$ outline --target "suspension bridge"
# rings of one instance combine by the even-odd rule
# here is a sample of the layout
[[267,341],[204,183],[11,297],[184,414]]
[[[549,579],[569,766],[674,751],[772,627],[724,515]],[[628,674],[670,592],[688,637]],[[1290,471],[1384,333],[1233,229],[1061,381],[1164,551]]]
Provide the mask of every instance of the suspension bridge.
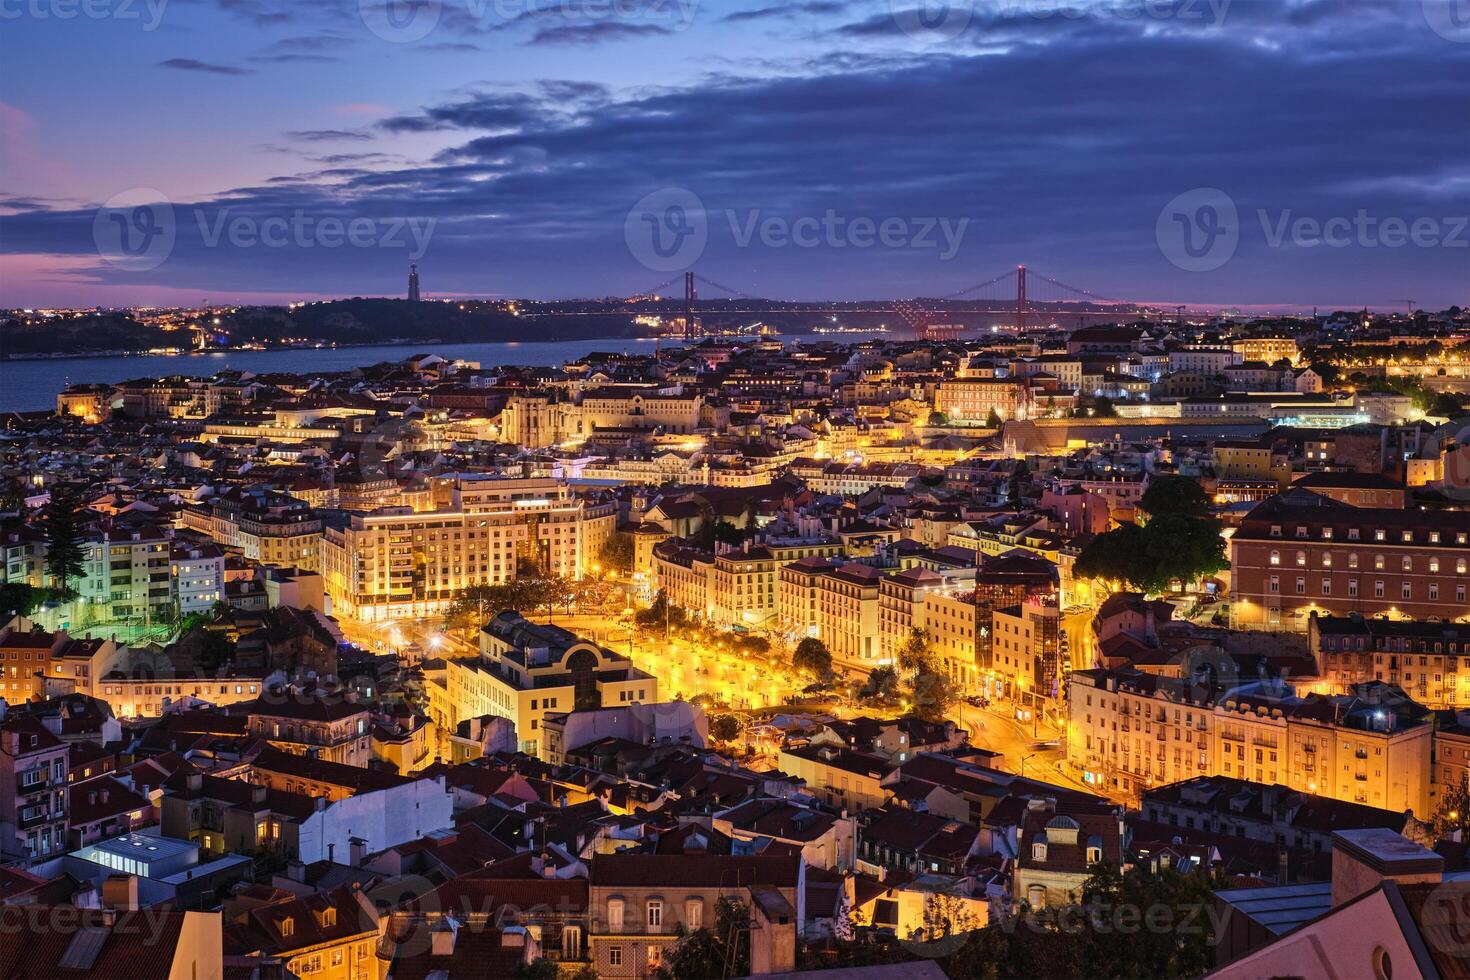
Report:
[[[976,329],[973,325],[951,322],[957,318],[1003,317],[1017,333],[1050,328],[1062,318],[1078,326],[1093,322],[1161,315],[1183,318],[1193,312],[1183,307],[1160,308],[1102,295],[1020,265],[970,286],[942,296],[884,301],[850,302],[820,302],[777,299],[726,286],[694,271],[686,271],[622,301],[619,310],[630,313],[657,311],[677,314],[683,323],[678,333],[687,339],[701,336],[700,314],[745,315],[874,315],[895,317],[902,330],[912,337],[938,339]],[[683,297],[671,293],[682,281]],[[717,293],[714,301],[701,289]]]

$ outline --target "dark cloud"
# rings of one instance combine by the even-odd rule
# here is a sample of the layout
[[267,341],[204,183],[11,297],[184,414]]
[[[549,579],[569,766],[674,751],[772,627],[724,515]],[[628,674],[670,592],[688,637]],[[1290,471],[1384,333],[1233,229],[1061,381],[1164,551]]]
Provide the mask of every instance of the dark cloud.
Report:
[[322,142],[365,141],[373,138],[368,134],[360,131],[337,129],[318,129],[314,130],[303,130],[289,131],[283,134],[288,139],[300,142]]
[[527,96],[518,94],[483,95],[459,102],[431,108],[418,115],[402,115],[382,120],[377,125],[384,130],[396,133],[428,132],[455,129],[471,129],[497,131],[516,129],[542,118],[537,101]]
[[[1470,102],[1470,48],[1435,37],[1420,18],[1366,2],[1359,17],[1321,4],[1235,4],[1218,28],[1145,29],[1120,19],[1027,17],[1007,21],[1002,54],[968,37],[949,44],[835,57],[820,51],[770,77],[728,77],[621,99],[590,83],[551,81],[526,92],[478,93],[383,121],[387,132],[447,131],[464,136],[428,164],[400,165],[377,158],[322,157],[322,168],[182,205],[175,251],[149,281],[211,289],[289,288],[329,293],[370,292],[378,275],[397,284],[402,253],[207,248],[196,230],[225,214],[256,218],[288,213],[437,220],[425,265],[446,291],[545,295],[629,294],[667,277],[637,266],[623,243],[624,219],[640,197],[666,187],[685,187],[702,200],[710,217],[709,244],[697,267],[709,277],[753,293],[788,297],[942,295],[1020,263],[1107,296],[1222,303],[1379,304],[1410,294],[1428,306],[1466,300],[1465,248],[1270,248],[1256,216],[1446,218],[1465,213],[1470,177],[1470,133],[1463,125]],[[736,219],[847,217],[968,220],[968,232],[953,262],[920,250],[740,247],[726,213]],[[1164,260],[1154,236],[1160,209],[1182,191],[1220,187],[1237,202],[1244,230],[1236,259],[1214,273],[1186,274]],[[92,255],[90,209],[46,207],[0,216],[0,250]],[[138,276],[101,267],[100,277],[134,283]]]
[[646,23],[626,23],[618,21],[597,21],[588,23],[561,24],[539,29],[528,42],[533,45],[591,45],[673,34],[673,29],[662,24]]
[[850,5],[836,0],[808,0],[810,1],[775,5],[736,11],[722,16],[721,21],[729,23],[747,22],[780,19],[790,19],[801,16],[831,15],[844,12]]
[[254,70],[236,66],[204,62],[190,58],[172,58],[160,62],[158,66],[177,70],[222,75],[239,76],[252,74]]

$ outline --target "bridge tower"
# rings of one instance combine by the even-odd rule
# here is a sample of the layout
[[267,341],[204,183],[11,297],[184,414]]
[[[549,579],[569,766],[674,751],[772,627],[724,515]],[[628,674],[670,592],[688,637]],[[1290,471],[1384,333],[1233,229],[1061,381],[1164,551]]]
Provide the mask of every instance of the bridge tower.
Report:
[[697,334],[694,317],[694,308],[697,295],[695,280],[695,274],[691,271],[687,271],[684,275],[684,331],[686,340],[693,340]]
[[1025,334],[1027,327],[1027,320],[1026,265],[1018,265],[1016,274],[1017,284],[1016,318],[1018,333]]

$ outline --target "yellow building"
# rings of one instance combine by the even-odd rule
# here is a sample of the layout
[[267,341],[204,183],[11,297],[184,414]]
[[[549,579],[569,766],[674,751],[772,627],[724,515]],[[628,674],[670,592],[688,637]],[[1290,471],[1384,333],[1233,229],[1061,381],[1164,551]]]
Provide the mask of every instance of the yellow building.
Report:
[[540,723],[547,712],[658,702],[657,678],[635,667],[632,661],[554,625],[530,623],[517,612],[503,612],[489,623],[481,633],[481,657],[476,660],[449,660],[445,662],[445,699],[448,704],[448,730],[452,730],[463,720],[491,715],[509,719],[515,726],[520,751],[533,755],[540,753]]
[[807,790],[831,806],[854,811],[881,808],[889,795],[881,783],[895,768],[881,757],[829,744],[784,747],[779,756],[778,769],[785,774],[804,780]]
[[368,514],[350,514],[330,523],[322,535],[322,571],[335,616],[367,622],[439,616],[465,587],[481,583],[500,584],[530,572],[580,578],[613,530],[616,518],[615,505],[573,497],[565,484],[549,479],[477,479],[460,481],[442,496],[435,490],[440,509],[418,512],[405,508],[389,508]]
[[1289,685],[1258,682],[1221,693],[1219,688],[1147,674],[1094,670],[1072,673],[1069,706],[1068,757],[1100,791],[1133,798],[1150,787],[1203,775],[1220,775],[1270,784],[1391,810],[1410,810],[1424,818],[1429,812],[1432,726],[1424,721],[1424,710],[1380,683],[1364,684],[1355,697],[1312,695],[1297,697]]

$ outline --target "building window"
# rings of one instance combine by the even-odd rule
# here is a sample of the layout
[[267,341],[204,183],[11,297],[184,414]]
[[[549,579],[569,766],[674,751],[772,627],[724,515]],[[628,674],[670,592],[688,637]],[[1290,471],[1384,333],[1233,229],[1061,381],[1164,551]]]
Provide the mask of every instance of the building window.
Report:
[[1037,842],[1032,844],[1032,854],[1033,860],[1040,862],[1045,862],[1047,855],[1047,845],[1043,842]]
[[661,928],[662,922],[662,913],[663,905],[661,901],[657,900],[649,900],[646,908],[647,924],[651,931]]
[[608,961],[610,966],[621,966],[623,961],[622,954],[623,950],[621,946],[609,946],[608,953]]
[[622,899],[613,899],[608,902],[607,908],[608,926],[610,932],[622,932],[624,925],[624,914],[625,906]]

